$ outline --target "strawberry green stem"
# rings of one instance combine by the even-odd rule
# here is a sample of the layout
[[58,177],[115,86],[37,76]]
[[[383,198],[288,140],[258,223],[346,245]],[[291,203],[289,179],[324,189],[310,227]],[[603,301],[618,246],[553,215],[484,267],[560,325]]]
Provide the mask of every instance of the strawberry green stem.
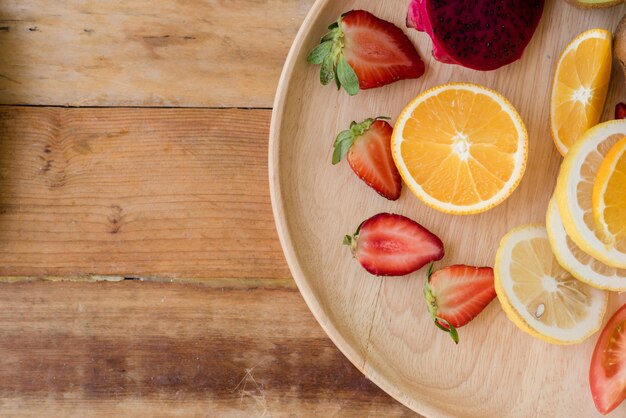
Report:
[[433,293],[430,285],[430,281],[433,271],[433,263],[430,263],[423,291],[428,310],[436,326],[443,331],[448,333],[457,345],[459,341],[458,333],[455,327],[443,318],[438,317],[438,308],[436,296]]
[[325,36],[321,38],[320,44],[315,47],[308,55],[307,61],[312,64],[321,65],[320,72],[320,81],[322,85],[326,85],[335,80],[338,90],[342,87],[347,91],[349,95],[356,95],[360,89],[360,84],[357,76],[353,69],[344,57],[343,52],[345,45],[345,35],[342,29],[342,22],[343,16],[340,16],[337,21],[328,27],[329,31]]

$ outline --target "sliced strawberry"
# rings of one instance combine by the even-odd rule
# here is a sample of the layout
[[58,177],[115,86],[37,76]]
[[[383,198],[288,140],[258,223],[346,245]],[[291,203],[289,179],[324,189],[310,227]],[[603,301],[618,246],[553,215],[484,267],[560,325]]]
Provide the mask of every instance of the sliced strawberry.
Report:
[[615,119],[625,119],[626,117],[626,104],[624,103],[618,103],[615,108]]
[[338,87],[342,86],[351,95],[358,93],[359,89],[369,89],[379,87],[400,80],[418,78],[425,73],[425,65],[410,40],[401,29],[389,22],[381,19],[364,10],[353,10],[342,15],[337,22],[331,25],[328,32],[322,39],[320,44],[312,50],[308,57],[309,63],[321,65],[320,82],[325,85],[335,80]]
[[391,137],[393,130],[390,124],[381,118],[370,118],[360,123],[352,122],[350,129],[339,133],[334,144],[333,164],[337,164],[347,155],[347,159],[352,169],[358,177],[384,197],[390,200],[396,200],[401,196],[402,180],[393,160],[391,149]]
[[350,246],[353,255],[366,270],[372,274],[380,276],[402,276],[418,270],[428,263],[441,259],[444,255],[443,243],[438,237],[416,222],[402,215],[381,213],[364,221],[353,236],[345,235],[344,244]]
[[437,271],[433,275],[431,266],[424,289],[424,294],[429,311],[436,325],[444,331],[449,332],[454,341],[458,344],[458,335],[456,328],[462,327],[478,315],[496,296],[493,269],[489,267],[473,267],[462,265],[454,265]]
[[[592,356],[589,376],[592,395],[597,410],[602,414],[607,414],[614,410],[622,402],[626,399],[626,303],[613,315],[604,328],[597,342]],[[623,412],[618,416],[624,416]]]

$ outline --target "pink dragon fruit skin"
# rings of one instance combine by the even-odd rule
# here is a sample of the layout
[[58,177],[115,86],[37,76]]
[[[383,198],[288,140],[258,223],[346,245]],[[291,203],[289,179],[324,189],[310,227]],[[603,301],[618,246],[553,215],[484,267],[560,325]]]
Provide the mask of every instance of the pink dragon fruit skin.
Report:
[[421,9],[423,8],[424,0],[413,0],[409,5],[406,22],[407,27],[415,29],[422,32],[426,32],[422,19]]
[[524,50],[530,41],[539,23],[543,10],[544,0],[411,0],[407,15],[407,26],[426,33],[430,36],[433,42],[433,57],[440,62],[459,65],[469,68],[484,71],[494,70],[521,58]]

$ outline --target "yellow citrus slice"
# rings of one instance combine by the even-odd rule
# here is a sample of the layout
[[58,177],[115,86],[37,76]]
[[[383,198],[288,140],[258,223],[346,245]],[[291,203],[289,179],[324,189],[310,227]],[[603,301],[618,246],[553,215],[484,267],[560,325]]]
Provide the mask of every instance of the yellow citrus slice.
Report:
[[604,106],[611,74],[612,58],[612,33],[603,29],[592,29],[582,33],[569,43],[561,55],[556,68],[552,89],[550,108],[550,124],[552,136],[555,144],[561,154],[565,155],[572,144],[576,142],[581,135],[599,122]]
[[600,166],[594,185],[592,197],[593,212],[596,225],[603,241],[607,246],[614,247],[620,252],[624,253],[624,257],[626,260],[626,137],[624,137],[611,148]]
[[626,269],[619,269],[608,266],[582,251],[571,239],[567,234],[563,225],[555,197],[553,196],[549,202],[546,220],[546,227],[551,246],[556,259],[563,268],[568,271],[577,279],[597,288],[615,291],[626,291]]
[[580,249],[594,258],[609,266],[622,269],[626,269],[626,249],[620,245],[608,245],[603,240],[603,234],[599,231],[594,220],[592,198],[594,184],[596,176],[605,157],[609,151],[626,133],[626,120],[615,120],[600,124],[586,132],[572,147],[564,159],[558,176],[555,194],[563,224],[568,235]]
[[591,287],[575,278],[560,266],[552,252],[546,229],[540,225],[526,225],[512,230],[504,236],[497,251],[494,271],[496,292],[502,307],[508,318],[524,331],[535,337],[554,344],[574,344],[582,342],[601,327],[604,313],[608,302],[608,292]]
[[443,212],[455,214],[470,214],[483,212],[499,204],[513,192],[522,178],[526,165],[528,142],[527,131],[518,113],[506,99],[496,92],[478,85],[465,83],[451,83],[435,87],[422,93],[403,110],[395,126],[392,138],[392,155],[401,175],[412,192],[427,205]]

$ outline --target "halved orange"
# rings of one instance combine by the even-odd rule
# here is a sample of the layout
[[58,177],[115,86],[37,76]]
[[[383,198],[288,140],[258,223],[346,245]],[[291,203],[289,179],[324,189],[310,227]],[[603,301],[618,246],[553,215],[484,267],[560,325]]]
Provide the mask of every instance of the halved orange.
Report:
[[483,212],[499,204],[511,194],[520,182],[525,169],[528,150],[528,137],[526,129],[517,111],[503,96],[492,90],[479,85],[466,83],[451,83],[435,87],[422,93],[405,108],[398,119],[392,137],[392,155],[402,177],[412,192],[427,205],[443,212],[454,214],[470,214]]
[[563,156],[567,153],[570,146],[584,133],[599,122],[604,106],[611,74],[612,58],[612,33],[603,29],[591,29],[580,34],[566,46],[560,57],[556,69],[552,89],[550,108],[550,125],[552,137],[557,148]]

